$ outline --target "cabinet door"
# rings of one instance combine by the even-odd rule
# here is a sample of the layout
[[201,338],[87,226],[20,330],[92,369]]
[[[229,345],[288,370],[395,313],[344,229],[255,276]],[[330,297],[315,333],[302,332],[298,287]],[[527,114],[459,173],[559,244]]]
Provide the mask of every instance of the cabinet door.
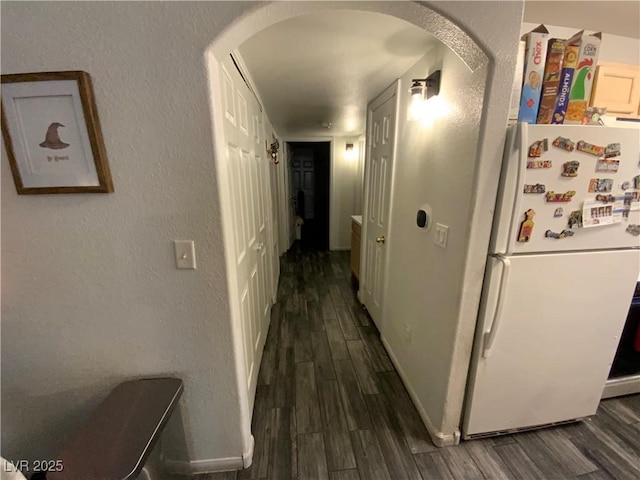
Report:
[[605,63],[599,65],[596,70],[596,73],[590,105],[598,107],[606,107],[608,115],[620,117],[638,117],[639,113],[640,93],[640,65]]

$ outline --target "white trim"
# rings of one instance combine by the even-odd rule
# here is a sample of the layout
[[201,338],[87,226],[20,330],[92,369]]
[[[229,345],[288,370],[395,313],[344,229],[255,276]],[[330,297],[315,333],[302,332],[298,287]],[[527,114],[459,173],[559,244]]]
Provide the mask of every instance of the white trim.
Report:
[[381,340],[404,385],[428,432],[435,446],[442,447],[453,446],[459,444],[460,440],[460,430],[456,428],[452,433],[448,434],[438,430],[434,426],[431,420],[422,406],[417,395],[408,380],[403,370],[401,365],[396,358],[390,346],[382,335]]
[[165,460],[164,464],[167,471],[173,474],[185,476],[218,472],[239,470],[243,469],[243,461],[242,457],[227,457],[229,458],[196,460],[190,461]]

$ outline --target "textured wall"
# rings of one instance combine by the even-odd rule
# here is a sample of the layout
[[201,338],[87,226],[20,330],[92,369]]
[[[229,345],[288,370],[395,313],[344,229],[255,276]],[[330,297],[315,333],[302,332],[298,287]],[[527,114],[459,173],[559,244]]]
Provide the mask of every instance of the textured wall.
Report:
[[[91,73],[116,193],[105,195],[17,196],[2,147],[2,454],[10,458],[48,458],[55,454],[68,434],[82,421],[113,385],[129,377],[176,374],[185,380],[185,392],[181,404],[192,459],[240,457],[242,446],[234,357],[230,347],[231,332],[203,53],[214,36],[247,5],[231,3],[163,4],[82,2],[64,3],[2,3],[2,73],[82,69]],[[195,239],[198,270],[175,270],[171,240]]]
[[[443,45],[434,48],[401,78],[397,152],[388,247],[387,289],[384,304],[382,335],[402,371],[404,378],[432,432],[441,437],[442,443],[452,443],[459,427],[468,366],[496,194],[511,82],[513,78],[521,6],[512,2],[482,2],[484,13],[477,16],[474,26],[475,32],[485,32],[498,21],[503,27],[499,36],[477,33],[484,41],[489,60],[472,72],[450,49]],[[445,105],[444,114],[430,123],[407,122],[408,89],[412,78],[422,78],[438,69],[442,71],[440,98]],[[425,202],[433,207],[433,221],[449,226],[448,246],[445,250],[433,243],[434,231],[426,232],[415,225],[416,211]],[[407,324],[412,332],[410,340],[404,332]]]
[[[2,154],[2,455],[11,458],[48,458],[55,453],[68,435],[116,383],[126,378],[148,375],[180,375],[187,384],[181,406],[191,460],[239,458],[249,432],[242,431],[234,352],[230,346],[231,330],[219,207],[214,164],[204,56],[208,44],[244,11],[261,7],[252,2],[74,3],[36,3],[2,2],[2,73],[82,69],[91,73],[116,192],[110,195],[16,196],[3,147]],[[505,68],[513,72],[512,40],[517,36],[519,3],[436,2],[432,7],[461,22],[496,61],[494,88],[485,100],[479,161],[487,167],[476,173],[476,185],[497,170],[511,79],[505,82]],[[489,226],[484,223],[493,205],[491,192],[473,193],[470,238],[461,312],[449,328],[455,330],[459,320],[463,331],[461,362],[452,362],[449,379],[434,387],[440,397],[460,393],[466,373],[465,352],[480,282]],[[352,9],[367,8],[395,14],[434,32],[476,70],[482,65],[482,53],[451,23],[411,2],[353,2]],[[266,6],[242,29],[227,29],[218,45],[223,54],[239,44],[254,27],[327,6],[327,2],[284,2]],[[198,267],[197,271],[175,271],[170,240],[195,239]],[[449,424],[458,420],[460,408],[456,401],[441,414]],[[464,296],[467,284],[472,294]]]

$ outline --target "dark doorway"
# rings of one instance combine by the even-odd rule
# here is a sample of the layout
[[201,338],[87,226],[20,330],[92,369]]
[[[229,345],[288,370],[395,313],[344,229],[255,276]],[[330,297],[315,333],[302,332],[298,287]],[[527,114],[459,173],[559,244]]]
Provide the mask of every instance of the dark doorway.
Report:
[[290,162],[292,185],[292,191],[295,201],[296,216],[302,218],[301,236],[300,243],[303,248],[317,250],[329,250],[329,204],[330,182],[330,142],[289,142],[291,149],[291,157]]

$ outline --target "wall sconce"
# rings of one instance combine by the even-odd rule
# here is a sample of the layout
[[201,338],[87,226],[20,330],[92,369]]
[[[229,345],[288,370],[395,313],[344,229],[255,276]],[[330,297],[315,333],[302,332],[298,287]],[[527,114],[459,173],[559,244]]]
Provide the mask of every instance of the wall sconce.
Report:
[[408,114],[409,120],[419,120],[424,118],[426,107],[426,101],[430,98],[439,94],[441,75],[441,70],[437,70],[424,79],[412,79],[413,84],[409,90],[410,94],[409,115]]
[[355,149],[353,143],[347,143],[345,149],[345,158],[350,161],[356,160],[357,152]]
[[[276,138],[274,141],[267,150],[267,153],[271,158],[274,164],[277,165],[279,162],[278,156],[279,142]],[[266,141],[265,139],[265,143],[266,145]]]

